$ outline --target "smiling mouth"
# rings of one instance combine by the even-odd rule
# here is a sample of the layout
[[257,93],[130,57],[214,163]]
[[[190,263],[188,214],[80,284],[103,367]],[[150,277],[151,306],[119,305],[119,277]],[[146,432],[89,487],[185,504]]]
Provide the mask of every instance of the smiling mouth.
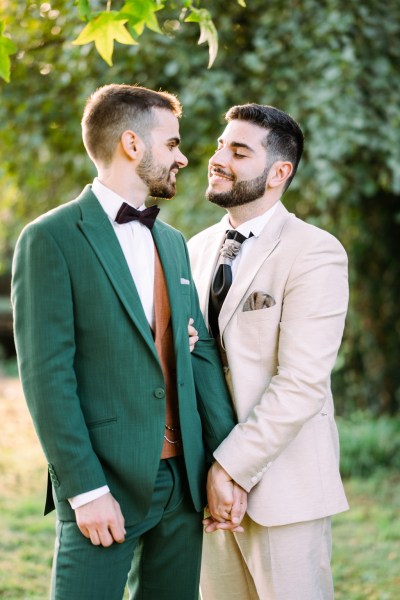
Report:
[[214,169],[209,172],[209,179],[214,179],[212,178],[218,179],[222,179],[230,181],[233,181],[234,178],[226,173],[225,172]]

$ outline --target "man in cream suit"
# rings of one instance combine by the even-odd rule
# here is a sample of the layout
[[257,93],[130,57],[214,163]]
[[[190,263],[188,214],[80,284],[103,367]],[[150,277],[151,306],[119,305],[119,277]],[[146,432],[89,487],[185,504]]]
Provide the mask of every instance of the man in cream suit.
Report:
[[[195,236],[189,243],[192,268],[204,316],[218,342],[239,423],[214,452],[215,461],[209,473],[208,484],[210,518],[206,520],[201,586],[203,600],[329,600],[334,597],[330,565],[331,551],[330,516],[349,509],[338,470],[339,448],[330,383],[330,378],[342,337],[348,301],[347,259],[343,247],[332,235],[298,219],[283,207],[281,198],[295,174],[303,150],[303,135],[299,126],[290,116],[273,107],[250,104],[231,108],[226,115],[227,125],[209,162],[207,198],[228,211],[221,222]],[[243,521],[244,534],[223,530],[230,525],[228,511],[221,520],[214,491],[221,481],[234,481],[249,493],[247,513]]]
[[[131,597],[146,600],[197,600],[202,540],[202,512],[205,505],[206,466],[213,452],[236,423],[215,346],[202,320],[183,235],[157,219],[158,208],[144,208],[147,195],[169,198],[174,195],[177,172],[188,163],[179,148],[179,120],[181,106],[173,95],[136,86],[111,85],[98,89],[88,100],[82,122],[84,145],[99,175],[76,199],[45,214],[26,227],[18,241],[14,257],[12,295],[15,312],[15,337],[21,378],[26,399],[49,465],[48,511],[56,507],[58,520],[51,595],[54,600],[121,600],[133,556],[137,565],[131,578]],[[221,490],[219,515],[241,497],[241,488],[228,483]],[[190,316],[195,319],[199,339],[191,356],[186,329]],[[245,500],[237,503],[238,523]]]

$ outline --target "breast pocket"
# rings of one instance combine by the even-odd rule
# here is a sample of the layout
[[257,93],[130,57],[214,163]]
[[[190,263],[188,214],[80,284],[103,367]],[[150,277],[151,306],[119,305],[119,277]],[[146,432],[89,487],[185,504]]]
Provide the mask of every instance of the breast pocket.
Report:
[[241,323],[250,325],[253,323],[257,323],[262,322],[273,327],[279,324],[281,316],[281,305],[275,305],[271,307],[255,310],[244,311],[237,313],[238,320],[238,324],[242,324]]
[[267,365],[275,364],[277,359],[277,352],[279,337],[279,329],[281,314],[281,307],[277,305],[268,308],[237,313],[238,341],[243,340],[249,354],[250,349],[254,360],[261,361],[262,365]]

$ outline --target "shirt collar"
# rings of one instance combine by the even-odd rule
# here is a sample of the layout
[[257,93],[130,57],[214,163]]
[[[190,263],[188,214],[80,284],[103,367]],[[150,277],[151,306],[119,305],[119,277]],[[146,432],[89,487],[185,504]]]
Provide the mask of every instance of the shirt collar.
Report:
[[[92,191],[97,198],[103,209],[112,221],[115,221],[116,216],[123,202],[132,205],[128,202],[118,194],[110,189],[100,182],[100,180],[96,177],[92,184]],[[145,204],[144,204],[137,209],[139,210],[145,210]]]
[[[276,209],[279,202],[276,202],[273,206],[260,216],[256,217],[245,222],[238,226],[236,229],[238,232],[247,237],[252,233],[254,237],[258,237],[272,217]],[[227,213],[221,220],[222,227],[223,227],[225,231],[233,228],[229,220],[229,216]]]

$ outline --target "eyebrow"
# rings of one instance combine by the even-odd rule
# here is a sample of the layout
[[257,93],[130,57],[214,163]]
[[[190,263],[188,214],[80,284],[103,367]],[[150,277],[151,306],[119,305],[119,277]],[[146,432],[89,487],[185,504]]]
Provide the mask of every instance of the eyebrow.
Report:
[[[238,142],[233,141],[228,145],[234,148],[243,148],[247,150],[252,153],[254,153],[255,152],[253,148],[248,145],[244,143]],[[222,138],[218,138],[218,143],[223,143],[223,139]]]

